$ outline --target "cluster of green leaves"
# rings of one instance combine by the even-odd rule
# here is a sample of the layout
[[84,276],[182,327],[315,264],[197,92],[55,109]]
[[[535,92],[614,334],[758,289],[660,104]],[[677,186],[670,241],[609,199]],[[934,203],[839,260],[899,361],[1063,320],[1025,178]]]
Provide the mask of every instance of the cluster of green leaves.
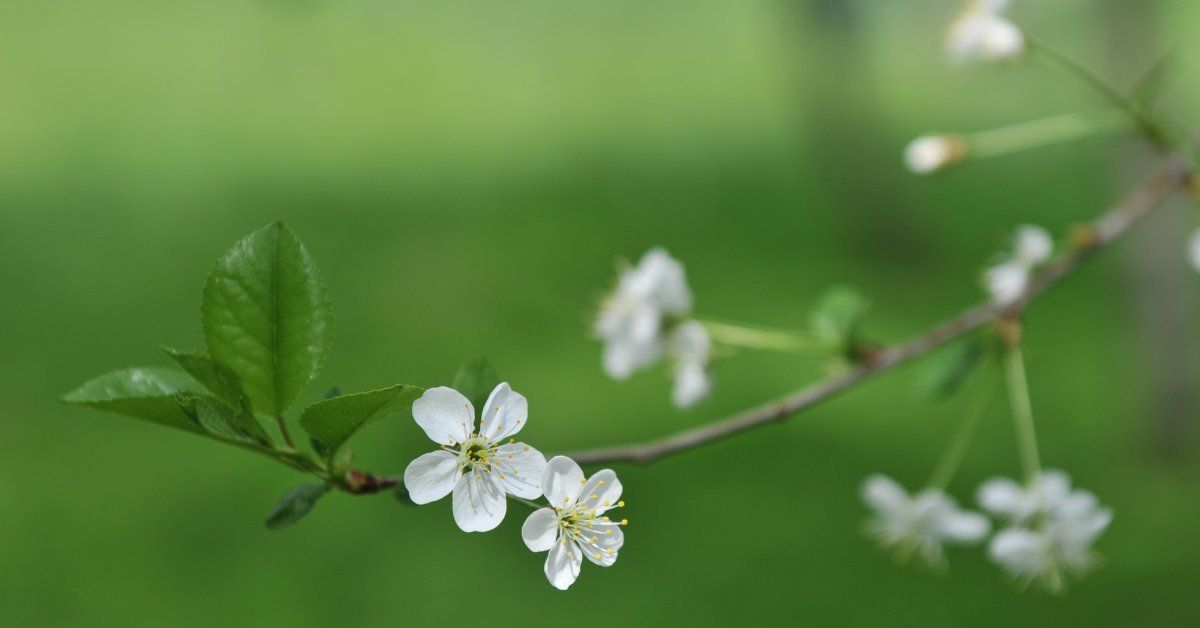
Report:
[[93,379],[63,397],[65,402],[113,412],[180,429],[270,457],[283,464],[317,476],[322,482],[298,486],[287,494],[267,519],[268,528],[282,527],[301,519],[331,487],[345,488],[354,454],[343,446],[357,432],[373,421],[409,409],[422,388],[402,384],[358,394],[330,396],[303,409],[298,422],[308,435],[310,448],[298,447],[289,434],[285,414],[302,390],[320,373],[333,340],[333,314],[326,288],[309,252],[285,225],[275,222],[246,236],[220,258],[204,283],[201,313],[206,350],[193,351],[163,350],[179,368],[150,367],[121,369]]

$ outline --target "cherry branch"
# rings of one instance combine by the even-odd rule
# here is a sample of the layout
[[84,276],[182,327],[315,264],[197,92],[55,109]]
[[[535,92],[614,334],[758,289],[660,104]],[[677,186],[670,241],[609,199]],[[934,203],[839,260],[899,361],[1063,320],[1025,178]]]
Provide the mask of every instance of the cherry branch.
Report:
[[852,388],[874,376],[927,353],[950,341],[990,323],[1018,316],[1032,300],[1070,274],[1097,251],[1114,242],[1188,183],[1191,171],[1181,156],[1171,156],[1164,159],[1150,176],[1108,211],[1089,224],[1078,226],[1070,234],[1070,250],[1049,263],[1034,276],[1026,290],[1016,301],[1005,304],[986,303],[975,306],[900,344],[865,352],[853,368],[765,404],[708,424],[647,441],[585,450],[566,454],[582,465],[622,461],[644,464],[766,425],[779,422]]

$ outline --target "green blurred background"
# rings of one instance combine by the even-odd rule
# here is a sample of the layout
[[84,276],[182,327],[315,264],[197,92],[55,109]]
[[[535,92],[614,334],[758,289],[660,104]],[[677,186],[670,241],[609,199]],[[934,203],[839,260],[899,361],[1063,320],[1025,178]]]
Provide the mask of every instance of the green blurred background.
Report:
[[[420,625],[433,623],[626,624],[1195,625],[1200,622],[1200,498],[1195,450],[1195,279],[1181,255],[1191,209],[1179,202],[1035,305],[1028,315],[1028,366],[1046,465],[1064,468],[1117,512],[1099,547],[1107,562],[1063,597],[1020,591],[976,549],[951,550],[947,576],[898,566],[862,537],[858,483],[870,472],[886,472],[912,488],[926,479],[959,417],[960,402],[930,403],[915,389],[920,367],[905,368],[790,421],[644,468],[620,465],[631,523],[620,561],[607,571],[588,564],[570,592],[553,591],[519,537],[519,510],[491,535],[460,533],[445,502],[408,509],[385,497],[330,496],[299,526],[268,533],[261,519],[300,475],[263,459],[145,423],[58,404],[58,395],[114,367],[166,363],[157,346],[200,347],[200,283],[216,257],[244,234],[276,218],[287,221],[312,250],[334,297],[338,336],[325,372],[300,400],[308,403],[333,384],[355,392],[396,383],[447,384],[460,360],[484,352],[532,405],[525,439],[547,452],[647,438],[717,418],[810,382],[823,366],[799,358],[743,355],[718,363],[716,397],[688,413],[669,407],[669,378],[656,371],[619,384],[603,377],[588,321],[616,261],[661,243],[686,263],[701,314],[785,327],[803,325],[820,292],[834,283],[855,283],[874,303],[868,331],[879,340],[901,339],[981,297],[976,273],[1016,223],[1036,222],[1058,231],[1096,214],[1151,168],[1154,156],[1134,138],[1100,138],[979,163],[927,180],[905,173],[899,154],[910,137],[929,130],[973,130],[1105,104],[1071,76],[1038,65],[952,67],[942,59],[940,36],[959,3],[748,0],[572,3],[526,0],[428,3],[358,0],[18,2],[0,6],[0,385],[6,405],[0,447],[0,605],[7,626]],[[1170,49],[1181,62],[1167,101],[1186,123],[1197,102],[1200,5],[1186,0],[1016,2],[1016,20],[1124,86]],[[968,502],[982,478],[1019,471],[1005,406],[998,398],[951,491]],[[352,443],[364,467],[395,474],[429,445],[411,420],[376,424]]]

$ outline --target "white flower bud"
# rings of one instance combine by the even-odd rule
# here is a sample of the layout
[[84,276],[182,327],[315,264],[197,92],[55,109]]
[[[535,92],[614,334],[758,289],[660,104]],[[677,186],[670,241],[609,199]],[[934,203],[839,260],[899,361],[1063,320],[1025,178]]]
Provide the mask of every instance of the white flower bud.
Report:
[[964,159],[967,153],[966,145],[961,137],[952,135],[921,136],[908,144],[904,152],[904,161],[909,170],[917,174],[929,174],[947,167]]

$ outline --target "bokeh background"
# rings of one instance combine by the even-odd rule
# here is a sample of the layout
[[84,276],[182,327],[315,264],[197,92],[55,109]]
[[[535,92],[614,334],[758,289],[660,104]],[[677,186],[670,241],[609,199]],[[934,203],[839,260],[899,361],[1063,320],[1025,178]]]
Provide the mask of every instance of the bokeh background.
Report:
[[[7,626],[122,625],[366,626],[509,622],[531,625],[802,625],[1194,625],[1200,621],[1200,469],[1196,461],[1196,280],[1181,254],[1194,210],[1180,201],[1035,305],[1028,315],[1028,366],[1046,466],[1063,467],[1117,512],[1099,546],[1106,564],[1063,597],[1020,591],[976,549],[951,550],[948,575],[897,565],[862,537],[858,483],[871,472],[885,472],[914,487],[926,479],[961,414],[961,402],[932,403],[917,390],[921,366],[907,367],[784,423],[644,468],[620,465],[631,523],[620,561],[608,571],[589,565],[569,593],[552,590],[519,538],[519,510],[491,535],[464,535],[453,526],[447,502],[407,509],[388,497],[328,496],[306,521],[282,532],[267,532],[261,519],[300,475],[266,460],[150,424],[59,404],[58,395],[117,366],[167,364],[157,346],[200,347],[199,286],[214,260],[240,236],[276,218],[287,221],[312,250],[334,297],[338,335],[326,371],[301,399],[306,403],[334,384],[355,392],[397,383],[446,384],[462,359],[483,352],[531,403],[527,440],[548,452],[646,438],[708,421],[791,390],[821,375],[823,366],[797,357],[742,355],[718,363],[716,397],[688,413],[670,408],[668,375],[655,371],[618,384],[603,377],[588,321],[617,261],[660,243],[686,262],[701,314],[783,327],[803,326],[821,291],[839,282],[857,285],[874,304],[867,331],[882,341],[901,339],[981,297],[976,274],[1014,225],[1034,221],[1059,232],[1096,214],[1151,168],[1155,156],[1135,138],[1104,137],[983,162],[924,180],[904,172],[899,154],[910,137],[929,130],[975,130],[1105,104],[1072,76],[1035,64],[953,67],[941,57],[941,36],[958,2],[723,0],[633,2],[294,0],[7,2],[0,10],[0,384],[4,402],[0,459],[0,604]],[[1168,51],[1179,60],[1164,102],[1186,124],[1197,103],[1200,5],[1186,0],[1017,2],[1015,19],[1124,87]],[[1019,472],[1006,407],[998,397],[951,491],[967,502],[982,478]],[[375,425],[352,442],[364,467],[393,474],[429,447],[418,428],[405,418]]]

